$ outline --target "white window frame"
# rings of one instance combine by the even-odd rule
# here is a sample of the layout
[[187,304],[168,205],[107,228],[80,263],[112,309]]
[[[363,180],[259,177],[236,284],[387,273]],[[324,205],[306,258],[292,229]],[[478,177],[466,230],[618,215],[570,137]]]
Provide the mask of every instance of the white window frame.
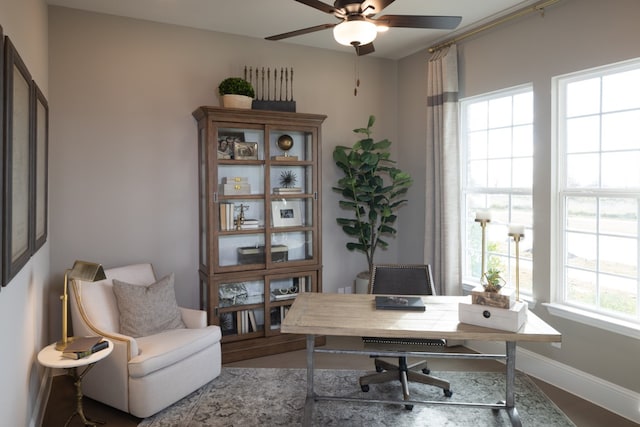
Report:
[[[593,307],[579,304],[566,298],[565,267],[566,237],[565,230],[565,197],[576,196],[609,197],[632,197],[640,199],[640,188],[627,189],[594,187],[577,189],[568,187],[565,182],[567,173],[566,166],[566,142],[564,136],[566,119],[565,102],[565,88],[569,83],[608,75],[640,68],[640,59],[636,59],[554,77],[552,81],[553,94],[552,123],[553,128],[552,139],[555,156],[554,178],[555,195],[552,199],[552,236],[558,236],[551,241],[551,275],[552,283],[551,304],[544,304],[551,314],[635,338],[640,338],[640,301],[636,302],[636,315],[635,319],[608,311],[599,307]],[[637,276],[640,277],[640,261],[637,266]],[[640,224],[636,232],[637,237],[640,233]],[[636,299],[640,299],[640,288]],[[640,247],[638,253],[640,258]]]
[[[460,166],[462,187],[460,196],[462,241],[461,242],[460,256],[462,261],[463,289],[468,291],[479,284],[479,278],[467,274],[466,262],[468,250],[467,246],[468,226],[480,226],[474,222],[474,213],[467,206],[467,196],[474,193],[488,195],[506,195],[510,198],[509,204],[511,208],[511,197],[516,196],[528,196],[533,204],[533,175],[531,179],[531,188],[511,187],[487,188],[467,187],[467,154],[466,105],[511,96],[527,93],[534,93],[532,84],[525,84],[463,99],[459,101],[460,107],[460,142],[461,146],[460,155]],[[507,267],[508,271],[504,273],[510,287],[516,286],[513,278],[507,277],[514,267],[513,242],[507,235],[508,226],[510,221],[500,222],[494,219],[487,227],[495,228],[504,231],[505,240],[509,240],[508,246]],[[530,239],[526,243],[530,245],[533,240],[533,217],[530,224],[526,224],[525,239]],[[533,295],[521,289],[519,294],[533,305]],[[531,158],[531,168],[533,168],[533,152]],[[532,111],[535,106],[531,105]],[[520,258],[522,263],[522,254]],[[533,266],[533,257],[531,261]]]

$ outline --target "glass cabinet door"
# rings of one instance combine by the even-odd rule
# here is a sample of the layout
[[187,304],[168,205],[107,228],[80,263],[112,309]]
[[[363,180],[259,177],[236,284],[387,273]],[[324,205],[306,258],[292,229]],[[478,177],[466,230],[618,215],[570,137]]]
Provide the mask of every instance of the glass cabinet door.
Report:
[[247,334],[258,334],[262,335],[265,323],[264,318],[264,280],[260,279],[254,280],[220,282],[218,285],[218,320],[223,336],[239,336]]
[[317,291],[317,274],[314,272],[305,272],[286,276],[281,275],[267,278],[266,286],[268,286],[269,298],[269,314],[267,335],[278,334],[282,323],[295,299],[300,293]]

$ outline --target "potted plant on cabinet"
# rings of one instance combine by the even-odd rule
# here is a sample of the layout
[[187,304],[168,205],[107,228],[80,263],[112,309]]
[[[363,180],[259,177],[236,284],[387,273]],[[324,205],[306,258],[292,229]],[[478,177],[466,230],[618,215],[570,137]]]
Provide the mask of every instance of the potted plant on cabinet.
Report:
[[355,133],[363,137],[351,147],[336,146],[333,152],[334,161],[344,174],[333,189],[341,194],[342,198],[339,202],[340,207],[350,212],[350,217],[337,218],[337,222],[348,236],[356,241],[346,243],[347,249],[363,252],[366,256],[368,271],[360,273],[365,275],[368,290],[368,282],[377,248],[388,248],[387,236],[393,236],[397,231],[394,227],[397,217],[397,209],[407,200],[402,198],[413,182],[409,174],[394,166],[396,162],[390,159],[389,148],[392,142],[386,139],[374,143],[372,136],[372,128],[375,122],[375,116],[370,116],[366,128],[353,129]]
[[255,95],[254,89],[250,83],[242,78],[236,77],[225,78],[219,85],[218,88],[219,93],[222,97],[222,103],[225,108],[238,108],[251,109],[253,98]]

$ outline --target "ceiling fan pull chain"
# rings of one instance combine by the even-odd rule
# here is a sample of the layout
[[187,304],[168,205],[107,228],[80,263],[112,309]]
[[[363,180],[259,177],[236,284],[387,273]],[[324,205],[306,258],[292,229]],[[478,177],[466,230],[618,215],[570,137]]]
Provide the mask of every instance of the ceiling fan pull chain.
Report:
[[354,71],[355,75],[355,81],[354,96],[357,96],[358,88],[360,85],[358,61],[359,61],[357,54],[355,57]]

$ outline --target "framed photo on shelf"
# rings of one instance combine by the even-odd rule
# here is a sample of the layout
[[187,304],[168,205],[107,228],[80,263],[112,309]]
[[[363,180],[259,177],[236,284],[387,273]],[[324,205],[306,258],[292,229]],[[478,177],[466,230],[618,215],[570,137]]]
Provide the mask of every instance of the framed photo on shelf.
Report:
[[233,157],[235,144],[244,141],[244,137],[243,133],[239,132],[220,132],[218,136],[217,159],[230,159]]
[[257,142],[235,142],[233,151],[235,160],[258,160],[258,146]]
[[280,200],[276,201],[272,201],[271,211],[272,217],[272,222],[274,227],[285,227],[300,226],[302,225],[301,206],[301,202],[298,200]]

